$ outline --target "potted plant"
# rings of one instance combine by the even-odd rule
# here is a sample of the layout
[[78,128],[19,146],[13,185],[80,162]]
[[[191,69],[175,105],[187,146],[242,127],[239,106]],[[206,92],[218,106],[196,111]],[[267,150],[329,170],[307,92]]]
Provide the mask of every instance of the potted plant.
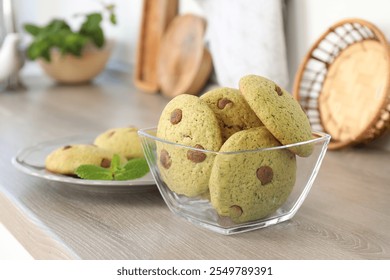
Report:
[[[103,70],[110,55],[112,44],[113,43],[106,39],[101,24],[103,20],[103,12],[96,12],[83,15],[79,14],[75,16],[83,16],[84,20],[77,31],[72,30],[68,23],[62,19],[54,19],[45,26],[39,26],[31,24],[25,24],[24,28],[33,38],[27,49],[27,57],[32,60],[37,60],[45,72],[55,80],[62,83],[81,83],[89,81],[99,74]],[[108,13],[110,22],[116,25],[116,17],[114,11],[114,5],[104,5],[104,12]]]

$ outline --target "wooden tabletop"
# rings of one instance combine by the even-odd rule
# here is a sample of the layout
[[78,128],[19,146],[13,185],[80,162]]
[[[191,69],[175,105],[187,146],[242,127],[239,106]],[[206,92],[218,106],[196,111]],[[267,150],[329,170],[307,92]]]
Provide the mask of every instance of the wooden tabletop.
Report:
[[11,160],[18,150],[38,142],[56,139],[72,135],[102,131],[112,127],[134,124],[140,127],[156,126],[160,112],[168,101],[160,95],[143,94],[133,87],[130,77],[106,72],[91,85],[73,86],[57,86],[40,77],[25,77],[26,92],[0,92],[0,220],[36,259],[265,259],[390,259],[390,153],[369,148],[351,149],[327,153],[321,169],[312,189],[301,208],[292,220],[263,229],[231,236],[223,236],[195,226],[170,212],[157,190],[143,193],[109,194],[86,192],[68,188],[66,184],[56,184],[22,173],[11,164]]

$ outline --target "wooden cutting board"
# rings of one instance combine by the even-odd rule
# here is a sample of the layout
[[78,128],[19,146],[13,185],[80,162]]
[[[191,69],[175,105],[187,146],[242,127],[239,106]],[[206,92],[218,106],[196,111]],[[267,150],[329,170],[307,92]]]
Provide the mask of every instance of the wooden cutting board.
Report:
[[158,63],[158,78],[160,87],[163,94],[171,98],[183,93],[196,95],[203,88],[211,73],[212,67],[212,62],[210,53],[204,48],[204,36],[206,23],[204,19],[195,15],[187,14],[186,15],[178,16],[172,21],[163,37],[160,48]]
[[145,92],[152,93],[157,93],[159,89],[157,74],[157,61],[161,39],[168,25],[177,14],[178,10],[178,0],[144,0],[142,20],[141,25],[138,43],[134,79],[134,83],[136,87]]

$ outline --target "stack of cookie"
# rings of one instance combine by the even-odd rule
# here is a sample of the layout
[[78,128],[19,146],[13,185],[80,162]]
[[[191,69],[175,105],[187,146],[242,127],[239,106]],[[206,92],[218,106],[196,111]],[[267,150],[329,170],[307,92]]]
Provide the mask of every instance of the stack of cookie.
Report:
[[94,144],[74,144],[61,147],[50,153],[46,158],[45,165],[47,170],[51,172],[65,175],[76,176],[75,171],[80,165],[90,164],[100,166],[106,168],[110,166],[114,154],[118,154],[120,156],[122,164],[126,163],[128,159],[144,157],[140,141],[137,133],[138,129],[134,127],[126,127],[124,128],[117,128],[111,129],[97,136],[93,143]]
[[173,192],[190,197],[205,196],[210,198],[211,203],[220,216],[227,217],[238,223],[260,219],[272,213],[286,201],[295,183],[296,175],[296,155],[306,157],[311,154],[313,148],[310,144],[293,146],[289,148],[260,150],[265,148],[276,147],[306,141],[312,139],[311,128],[307,117],[296,100],[286,91],[264,77],[249,75],[240,79],[239,90],[230,88],[220,88],[210,91],[199,97],[183,94],[171,100],[163,111],[158,124],[157,137],[169,142],[157,142],[158,166],[165,183]]

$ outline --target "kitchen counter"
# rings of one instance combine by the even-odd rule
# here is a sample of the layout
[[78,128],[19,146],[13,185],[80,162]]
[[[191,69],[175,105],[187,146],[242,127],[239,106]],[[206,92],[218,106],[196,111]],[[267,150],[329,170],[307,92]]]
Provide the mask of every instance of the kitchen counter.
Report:
[[99,77],[93,84],[76,86],[57,86],[42,77],[25,77],[28,90],[17,92],[0,92],[0,220],[28,251],[34,258],[41,259],[390,259],[390,152],[366,148],[359,148],[327,153],[318,176],[305,202],[292,220],[267,228],[231,236],[223,236],[195,226],[171,213],[165,204],[157,189],[143,193],[95,193],[72,189],[63,183],[56,184],[22,173],[11,164],[12,157],[22,148],[40,142],[75,135],[101,132],[109,128],[134,124],[140,127],[155,126],[162,110],[168,100],[160,95],[143,94],[132,86],[130,77],[109,72]]

